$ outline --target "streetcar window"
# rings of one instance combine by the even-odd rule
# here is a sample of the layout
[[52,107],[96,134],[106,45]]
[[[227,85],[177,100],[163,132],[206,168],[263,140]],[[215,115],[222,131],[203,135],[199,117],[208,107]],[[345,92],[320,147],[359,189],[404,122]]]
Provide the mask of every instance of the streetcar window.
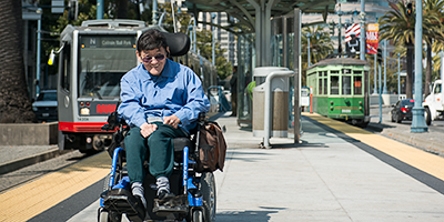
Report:
[[62,62],[61,68],[60,66],[59,68],[61,75],[60,84],[62,88],[63,89],[67,91],[71,90],[70,89],[71,68],[71,64],[70,60],[71,56],[70,57],[71,50],[71,46],[67,43],[65,43],[65,47],[64,47],[60,58]]
[[330,74],[339,74],[339,71],[337,70],[332,70],[331,69]]
[[330,94],[333,95],[339,95],[339,77],[337,76],[331,76],[330,80],[331,84],[331,89]]
[[362,77],[360,76],[355,76],[354,79],[354,95],[362,95]]
[[351,95],[351,76],[343,76],[342,79],[342,95]]
[[105,97],[118,97],[120,94],[120,80],[123,75],[137,64],[137,60],[133,46],[135,43],[135,36],[80,36],[79,64],[80,72],[78,78],[79,86],[79,95],[83,97],[96,97],[100,98]]
[[351,69],[342,69],[342,74],[351,74],[351,72],[352,74]]
[[328,87],[327,82],[327,78],[324,78],[323,81],[323,93],[326,94],[328,93],[327,88]]

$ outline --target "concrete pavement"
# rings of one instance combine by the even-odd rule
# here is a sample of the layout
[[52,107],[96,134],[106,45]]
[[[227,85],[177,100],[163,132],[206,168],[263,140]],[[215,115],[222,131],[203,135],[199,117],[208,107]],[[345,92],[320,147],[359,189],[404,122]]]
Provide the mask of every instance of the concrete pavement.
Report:
[[[256,221],[376,221],[444,221],[444,197],[442,193],[444,185],[442,180],[432,180],[441,192],[431,188],[426,180],[412,176],[416,172],[410,166],[384,154],[368,150],[372,148],[356,139],[337,134],[307,117],[303,117],[302,125],[303,129],[302,144],[294,145],[291,139],[272,138],[270,143],[275,145],[273,149],[245,149],[261,142],[261,138],[253,138],[251,134],[243,131],[233,124],[233,118],[223,117],[217,121],[226,127],[226,139],[230,148],[228,153],[224,172],[216,171],[217,189],[217,221],[221,222],[235,221],[239,222]],[[412,155],[422,160],[422,155],[444,162],[441,157],[415,149],[419,154]],[[387,146],[403,148],[400,143],[394,142]],[[382,135],[371,139],[383,141]]]
[[[341,123],[317,116],[304,114],[302,122],[304,132],[301,144],[293,144],[293,139],[281,138],[271,138],[272,149],[258,149],[261,138],[253,137],[251,131],[238,127],[235,118],[225,115],[218,118],[217,122],[226,129],[225,136],[229,147],[223,172],[215,171],[216,183],[217,221],[222,222],[311,221],[444,221],[444,181],[444,159],[440,157],[373,133]],[[95,221],[99,205],[97,200],[79,213],[69,212],[75,214],[67,221]],[[98,198],[100,191],[95,192]],[[418,160],[420,164],[413,162]]]

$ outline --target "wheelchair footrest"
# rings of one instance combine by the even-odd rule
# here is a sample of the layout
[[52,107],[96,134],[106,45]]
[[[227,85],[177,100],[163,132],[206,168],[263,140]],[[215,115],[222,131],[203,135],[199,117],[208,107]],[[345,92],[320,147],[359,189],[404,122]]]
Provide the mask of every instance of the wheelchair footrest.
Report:
[[189,209],[189,207],[187,201],[187,196],[185,195],[179,195],[168,201],[160,204],[158,199],[155,199],[154,202],[153,212],[158,214],[161,213],[188,213]]
[[137,215],[142,218],[144,218],[145,210],[143,206],[131,193],[131,192],[125,189],[115,189],[117,190],[106,191],[101,195],[104,201],[104,209],[111,211],[115,211],[121,213],[125,213],[129,215]]

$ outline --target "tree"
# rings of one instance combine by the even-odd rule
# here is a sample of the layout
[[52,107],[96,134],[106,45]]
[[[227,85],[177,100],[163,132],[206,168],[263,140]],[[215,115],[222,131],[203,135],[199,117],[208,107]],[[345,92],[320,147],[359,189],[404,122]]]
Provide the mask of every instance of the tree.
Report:
[[[392,4],[391,5],[393,9],[384,15],[379,19],[380,29],[380,40],[387,39],[395,43],[395,45],[403,45],[406,49],[406,69],[407,73],[406,80],[406,95],[408,98],[412,98],[413,81],[414,49],[414,43],[416,15],[414,8],[411,4],[404,5],[404,3],[400,1],[396,5]],[[441,29],[433,25],[439,20],[434,13],[423,13],[423,36],[427,44],[431,44],[431,39],[436,36],[440,35]]]
[[[432,72],[432,50],[433,52],[432,43],[437,41],[434,40],[439,38],[439,42],[443,42],[443,36],[438,34],[439,35],[431,36],[425,35],[424,37],[430,39],[425,43],[427,44],[426,59],[427,64],[426,65],[425,83],[424,92],[425,95],[428,95],[430,90],[429,85],[431,84]],[[426,0],[423,14],[432,14],[436,18],[433,23],[433,29],[441,26],[442,31],[443,22],[439,18],[444,19],[444,0]]]
[[23,54],[22,10],[21,1],[13,0],[0,1],[0,22],[0,43],[2,46],[2,50],[0,50],[0,60],[4,64],[0,66],[0,123],[22,123],[35,122],[36,118],[31,108],[31,101],[28,93],[26,84],[23,58]]
[[409,15],[407,11],[407,7],[401,2],[396,4],[397,8],[387,13],[379,19],[380,29],[380,40],[387,39],[392,40],[396,44],[403,44],[407,49],[406,59],[407,63],[406,69],[407,73],[406,80],[406,94],[407,98],[412,98],[413,74],[414,38],[414,34],[415,20],[414,16]]
[[333,42],[330,33],[319,26],[315,26],[311,27],[308,27],[304,27],[302,30],[301,40],[302,44],[301,52],[302,62],[302,68],[303,72],[302,77],[302,83],[305,84],[306,75],[306,71],[308,67],[308,38],[310,38],[310,60],[312,65],[322,60],[332,53],[333,53],[334,49]]

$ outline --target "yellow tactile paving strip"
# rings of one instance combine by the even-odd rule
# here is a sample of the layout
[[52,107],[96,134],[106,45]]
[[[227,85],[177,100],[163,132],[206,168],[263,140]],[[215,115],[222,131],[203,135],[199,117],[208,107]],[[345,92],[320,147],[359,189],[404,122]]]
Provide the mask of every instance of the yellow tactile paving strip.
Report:
[[102,153],[92,156],[79,162],[54,173],[48,174],[38,179],[22,185],[14,189],[12,189],[0,194],[0,201],[2,208],[0,211],[0,221],[14,222],[15,221],[22,222],[28,220],[68,198],[91,185],[104,178],[110,171],[110,158],[107,152]]
[[357,127],[354,127],[348,124],[330,119],[319,115],[320,114],[302,114],[305,116],[334,129],[342,132],[348,136],[364,143],[397,159],[405,163],[444,181],[444,158],[424,151],[380,135],[374,134]]

